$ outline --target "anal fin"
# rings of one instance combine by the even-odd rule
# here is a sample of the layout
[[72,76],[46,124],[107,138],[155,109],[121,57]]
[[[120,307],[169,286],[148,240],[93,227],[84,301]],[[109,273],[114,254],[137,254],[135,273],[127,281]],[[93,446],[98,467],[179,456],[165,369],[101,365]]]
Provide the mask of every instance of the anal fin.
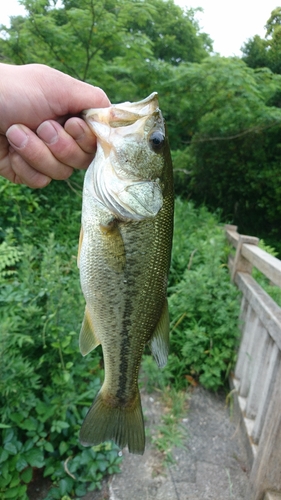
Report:
[[93,325],[90,317],[89,312],[86,305],[85,313],[82,325],[80,332],[79,341],[79,346],[81,354],[84,356],[96,348],[101,343],[96,334],[95,333]]
[[169,331],[170,327],[169,320],[168,303],[166,298],[164,305],[161,316],[151,339],[149,343],[149,346],[154,357],[160,369],[166,365],[168,359],[169,347]]

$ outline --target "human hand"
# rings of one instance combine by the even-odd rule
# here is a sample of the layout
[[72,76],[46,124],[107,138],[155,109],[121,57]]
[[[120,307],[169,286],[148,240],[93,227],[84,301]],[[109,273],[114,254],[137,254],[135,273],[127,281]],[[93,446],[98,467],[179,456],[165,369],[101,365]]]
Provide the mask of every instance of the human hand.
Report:
[[0,64],[0,174],[15,183],[23,183],[33,188],[45,187],[53,179],[67,179],[71,174],[74,168],[84,169],[88,167],[94,155],[96,147],[95,137],[85,122],[78,115],[83,109],[105,107],[110,105],[108,98],[102,90],[75,79],[63,73],[43,65],[36,64],[21,66],[16,66]]

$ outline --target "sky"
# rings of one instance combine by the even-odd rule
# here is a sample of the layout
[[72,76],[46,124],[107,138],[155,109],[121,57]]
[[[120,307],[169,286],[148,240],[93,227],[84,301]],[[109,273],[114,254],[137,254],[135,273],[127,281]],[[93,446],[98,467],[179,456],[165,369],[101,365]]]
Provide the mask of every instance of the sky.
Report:
[[218,52],[223,56],[241,56],[240,47],[250,38],[257,34],[264,38],[265,34],[264,27],[272,12],[275,8],[281,6],[281,0],[198,0],[175,0],[176,3],[182,7],[202,7],[205,13],[198,13],[196,16],[202,31],[208,33],[213,41],[213,46],[214,52]]
[[[193,8],[202,7],[205,12],[196,14],[196,16],[202,31],[208,33],[213,41],[213,46],[214,52],[218,52],[221,56],[241,56],[240,48],[247,40],[257,34],[264,38],[265,34],[264,26],[270,15],[272,10],[281,5],[281,0],[246,0],[175,0],[175,2],[183,8],[186,7]],[[2,0],[0,10],[0,24],[8,25],[10,16],[24,14],[24,8],[18,4],[17,0]]]

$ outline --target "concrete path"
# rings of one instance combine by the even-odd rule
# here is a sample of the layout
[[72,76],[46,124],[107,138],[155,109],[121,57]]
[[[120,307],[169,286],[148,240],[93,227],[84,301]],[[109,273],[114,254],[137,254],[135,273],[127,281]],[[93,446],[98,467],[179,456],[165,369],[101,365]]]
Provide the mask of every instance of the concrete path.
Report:
[[[122,465],[122,473],[114,476],[110,480],[108,485],[109,491],[105,497],[114,500],[247,500],[249,496],[249,491],[246,456],[240,443],[238,433],[229,416],[229,409],[226,408],[224,396],[211,393],[197,386],[192,392],[186,417],[182,422],[186,429],[187,433],[183,440],[183,447],[174,449],[175,464],[163,468],[163,457],[155,451],[148,439],[146,450],[144,456],[136,456],[124,451],[124,459]],[[143,406],[146,423],[146,427],[152,434],[156,432],[163,410],[161,399],[155,395],[142,395]]]

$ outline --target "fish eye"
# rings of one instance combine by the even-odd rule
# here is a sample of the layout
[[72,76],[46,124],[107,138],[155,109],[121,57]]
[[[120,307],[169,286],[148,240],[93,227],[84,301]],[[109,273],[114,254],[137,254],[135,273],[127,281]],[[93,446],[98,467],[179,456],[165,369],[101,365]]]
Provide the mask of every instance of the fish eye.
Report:
[[163,146],[165,142],[165,137],[162,131],[156,130],[151,133],[149,140],[152,150],[156,153],[161,152]]

